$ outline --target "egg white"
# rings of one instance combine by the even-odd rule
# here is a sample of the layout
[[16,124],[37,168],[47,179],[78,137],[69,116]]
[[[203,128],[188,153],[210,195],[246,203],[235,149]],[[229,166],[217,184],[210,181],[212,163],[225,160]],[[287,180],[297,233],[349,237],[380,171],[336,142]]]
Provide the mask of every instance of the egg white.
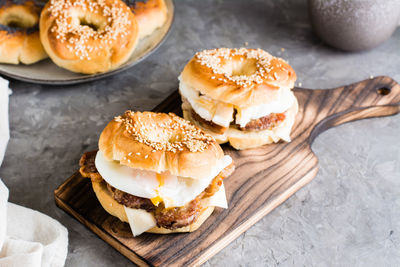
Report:
[[179,77],[180,82],[179,85],[179,90],[182,96],[186,98],[195,112],[205,120],[214,122],[214,123],[227,128],[233,120],[234,108],[237,112],[235,119],[236,123],[243,127],[252,120],[266,116],[272,113],[282,113],[288,110],[293,104],[296,98],[290,88],[281,88],[276,96],[268,103],[252,106],[246,108],[234,106],[230,104],[215,100],[201,94],[196,89],[189,86],[184,80]]
[[166,208],[183,206],[192,200],[207,188],[211,181],[226,167],[232,163],[231,156],[225,155],[217,165],[218,167],[214,169],[209,177],[197,179],[172,175],[167,172],[160,175],[153,171],[141,170],[125,166],[116,161],[107,161],[100,150],[96,156],[95,163],[97,170],[106,182],[112,186],[126,193],[140,197],[152,199],[153,198],[158,198],[163,201]]
[[182,96],[186,98],[196,113],[205,120],[213,122],[224,127],[229,127],[230,122],[233,121],[233,114],[234,112],[233,105],[214,100],[209,97],[204,95],[200,95],[200,92],[189,86],[179,77],[180,81],[179,86],[179,91]]

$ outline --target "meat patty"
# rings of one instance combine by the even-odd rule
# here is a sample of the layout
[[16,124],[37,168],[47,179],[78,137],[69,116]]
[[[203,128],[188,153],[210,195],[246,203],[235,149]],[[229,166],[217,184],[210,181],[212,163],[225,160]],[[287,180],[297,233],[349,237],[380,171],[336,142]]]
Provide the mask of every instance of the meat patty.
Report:
[[162,202],[156,209],[154,213],[155,218],[157,223],[157,226],[173,230],[179,228],[187,226],[193,223],[198,217],[202,209],[200,198],[196,198],[190,202],[182,207],[165,208]]
[[97,151],[89,151],[91,152],[86,152],[82,155],[79,163],[80,165],[80,173],[83,177],[90,178],[93,182],[98,182],[102,181],[102,178],[100,174],[99,174],[95,165],[95,156],[96,158]]
[[189,225],[193,223],[198,217],[203,208],[201,204],[201,200],[213,196],[217,192],[222,184],[222,180],[232,174],[235,168],[233,163],[232,163],[221,171],[212,181],[208,187],[200,194],[193,200],[184,206],[183,207],[165,208],[163,204],[159,205],[156,209],[154,215],[157,221],[157,225],[166,228],[171,229],[175,229]]
[[107,189],[111,192],[113,197],[118,203],[134,209],[143,209],[149,212],[153,212],[158,227],[161,227],[173,230],[182,227],[189,225],[195,221],[201,209],[200,199],[197,198],[182,207],[166,208],[162,202],[158,206],[154,206],[150,199],[138,197],[124,192],[116,189],[107,183]]
[[107,189],[111,192],[112,196],[118,203],[130,208],[137,209],[143,209],[149,212],[155,210],[155,206],[153,204],[150,199],[140,197],[129,194],[117,189],[113,187],[107,183]]
[[[236,124],[232,123],[231,122],[231,126],[243,131],[259,131],[273,128],[279,125],[286,117],[285,113],[272,113],[268,115],[254,120],[249,121],[243,128]],[[229,128],[218,125],[211,121],[206,120],[199,115],[191,107],[191,115],[194,120],[200,124],[200,126],[207,130],[211,131],[217,134],[222,134]]]
[[192,109],[191,110],[191,114],[192,118],[200,124],[200,126],[215,133],[219,134],[223,134],[228,128],[214,123],[215,122],[209,121],[204,119],[199,115]]
[[279,125],[286,117],[284,113],[272,113],[268,115],[258,119],[252,120],[243,127],[239,127],[240,130],[249,131],[259,131],[269,129],[271,129]]
[[[139,209],[143,209],[149,212],[153,212],[158,226],[169,229],[175,229],[192,224],[198,217],[203,208],[201,205],[201,200],[212,196],[217,192],[222,184],[222,180],[230,175],[234,170],[234,164],[232,163],[224,169],[214,178],[206,189],[193,200],[182,207],[165,208],[162,202],[158,206],[154,206],[150,199],[138,197],[119,190],[113,187],[107,183],[107,188],[110,192],[112,196],[118,203],[131,208]],[[94,164],[97,151],[93,151],[91,152],[87,152],[82,155],[80,162],[80,171],[82,176],[94,179],[91,177],[100,177],[95,182],[100,182],[103,180],[96,167]]]
[[202,199],[205,198],[211,197],[212,196],[217,192],[222,184],[223,180],[224,179],[229,176],[234,172],[235,168],[234,164],[232,162],[230,165],[225,168],[212,180],[210,184],[198,197]]

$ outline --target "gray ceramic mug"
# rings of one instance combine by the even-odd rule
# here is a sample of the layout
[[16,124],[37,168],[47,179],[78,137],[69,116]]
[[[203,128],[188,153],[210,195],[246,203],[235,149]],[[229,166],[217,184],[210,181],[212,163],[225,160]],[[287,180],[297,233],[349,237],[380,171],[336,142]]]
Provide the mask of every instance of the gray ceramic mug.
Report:
[[332,46],[343,50],[356,51],[370,49],[382,43],[390,37],[399,25],[400,19],[400,0],[308,0],[310,20],[314,30],[321,39]]

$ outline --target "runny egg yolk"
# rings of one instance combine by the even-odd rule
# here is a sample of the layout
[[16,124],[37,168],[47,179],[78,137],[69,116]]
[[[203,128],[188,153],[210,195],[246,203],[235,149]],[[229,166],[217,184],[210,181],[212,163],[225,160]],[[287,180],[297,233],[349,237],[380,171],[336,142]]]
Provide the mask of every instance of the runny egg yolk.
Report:
[[156,206],[158,206],[160,202],[164,201],[163,200],[159,195],[159,188],[163,186],[165,182],[165,178],[164,175],[157,173],[156,172],[156,177],[159,183],[159,186],[155,190],[157,194],[157,196],[150,199],[152,203]]

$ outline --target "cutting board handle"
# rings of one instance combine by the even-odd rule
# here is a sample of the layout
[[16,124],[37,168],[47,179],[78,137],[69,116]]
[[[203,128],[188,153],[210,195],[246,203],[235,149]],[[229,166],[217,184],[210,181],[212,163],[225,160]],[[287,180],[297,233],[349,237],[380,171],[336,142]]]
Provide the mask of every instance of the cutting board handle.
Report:
[[331,89],[321,90],[313,90],[296,88],[294,91],[297,97],[301,99],[305,103],[299,113],[302,114],[301,123],[306,128],[311,129],[309,140],[310,145],[318,134],[332,127],[351,121],[367,118],[393,115],[400,112],[400,85],[388,76],[380,76],[375,78],[366,80],[346,86]]

